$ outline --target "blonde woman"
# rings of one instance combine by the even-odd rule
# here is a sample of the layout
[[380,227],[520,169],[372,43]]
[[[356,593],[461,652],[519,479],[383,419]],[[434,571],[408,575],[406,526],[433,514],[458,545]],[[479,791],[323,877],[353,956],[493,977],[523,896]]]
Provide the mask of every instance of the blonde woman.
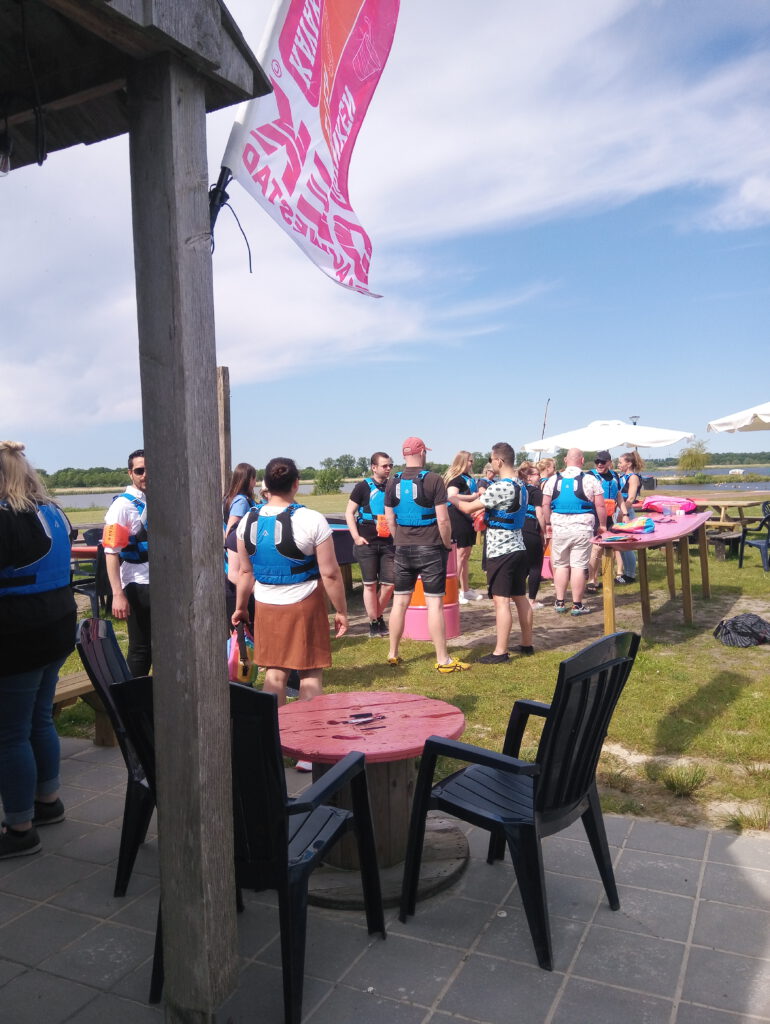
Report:
[[71,527],[65,515],[50,499],[40,478],[25,456],[23,443],[0,440],[0,690],[0,791],[4,812],[0,843],[0,859],[36,854],[41,848],[37,827],[64,820],[64,808],[59,796],[60,741],[51,714],[60,668],[75,646],[76,605],[70,585]]
[[451,465],[444,475],[447,492],[452,539],[457,548],[457,563],[460,592],[459,603],[464,604],[483,599],[484,595],[469,588],[469,562],[472,549],[476,542],[476,534],[471,516],[463,510],[463,506],[475,500],[478,495],[478,485],[472,474],[473,460],[472,455],[469,451],[461,450],[456,455]]
[[[629,520],[635,518],[633,504],[637,499],[640,493],[642,484],[641,474],[644,464],[637,451],[630,451],[620,456],[618,462],[618,469],[620,478],[621,492],[625,500]],[[622,577],[627,584],[636,582],[637,556],[636,551],[621,551],[622,561]]]

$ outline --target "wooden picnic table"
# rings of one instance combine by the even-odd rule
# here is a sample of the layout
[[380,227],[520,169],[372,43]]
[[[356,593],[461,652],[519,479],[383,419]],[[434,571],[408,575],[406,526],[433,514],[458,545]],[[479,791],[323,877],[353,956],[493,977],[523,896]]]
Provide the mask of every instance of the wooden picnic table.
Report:
[[684,623],[691,625],[693,618],[688,536],[697,531],[699,549],[703,597],[707,599],[711,597],[708,563],[708,543],[705,526],[711,515],[710,510],[687,515],[663,516],[658,513],[644,513],[655,521],[655,532],[627,536],[611,541],[612,533],[596,538],[595,542],[603,548],[603,589],[604,628],[606,636],[615,632],[615,612],[614,551],[636,550],[638,554],[638,572],[643,625],[649,625],[651,619],[649,581],[647,563],[647,548],[665,546],[669,595],[673,601],[676,597],[674,542],[679,544],[682,599]]
[[[719,520],[708,524],[714,527],[742,527],[749,524],[744,512],[746,508],[760,504],[756,499],[717,497],[709,496],[709,498],[697,499],[693,498],[698,512],[713,509],[719,512]],[[728,513],[735,510],[738,514],[737,518],[731,518]],[[757,517],[751,517],[752,520]]]

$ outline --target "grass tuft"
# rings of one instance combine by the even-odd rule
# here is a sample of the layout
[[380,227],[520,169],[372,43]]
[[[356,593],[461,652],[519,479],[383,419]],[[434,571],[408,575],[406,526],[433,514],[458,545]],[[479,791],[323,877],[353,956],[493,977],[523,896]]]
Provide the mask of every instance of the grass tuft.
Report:
[[725,823],[727,827],[739,832],[750,830],[765,831],[770,830],[770,801],[761,804],[754,808],[748,809],[742,808],[726,817]]
[[660,777],[664,785],[676,796],[680,798],[690,798],[700,788],[705,784],[707,776],[706,768],[700,764],[677,764],[665,768]]

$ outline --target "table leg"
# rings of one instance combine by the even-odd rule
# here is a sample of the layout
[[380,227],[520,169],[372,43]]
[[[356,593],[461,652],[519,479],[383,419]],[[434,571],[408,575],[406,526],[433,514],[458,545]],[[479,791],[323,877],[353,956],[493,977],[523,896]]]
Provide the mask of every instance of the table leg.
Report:
[[698,528],[698,537],[700,560],[702,587],[702,591],[704,599],[711,599],[711,594],[708,560],[708,542],[706,532],[705,523]]
[[665,543],[666,562],[668,586],[670,599],[675,599],[676,595],[676,584],[674,560],[674,555],[673,542]]
[[646,549],[640,548],[637,553],[638,559],[637,565],[639,578],[642,619],[644,625],[649,625],[651,619],[650,596],[647,555]]
[[602,565],[604,630],[605,635],[609,635],[615,632],[615,603],[614,594],[615,590],[614,571],[614,553],[612,549],[606,548],[603,553]]
[[680,564],[682,588],[682,597],[684,617],[685,624],[692,625],[693,619],[692,592],[690,574],[689,551],[689,542],[688,537],[684,537],[679,540]]

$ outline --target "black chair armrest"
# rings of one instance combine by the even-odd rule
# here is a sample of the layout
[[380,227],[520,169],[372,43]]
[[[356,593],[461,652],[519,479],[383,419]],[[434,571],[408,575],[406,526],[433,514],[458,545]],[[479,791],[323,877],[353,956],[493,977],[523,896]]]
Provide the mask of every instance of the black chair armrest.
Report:
[[503,753],[511,757],[517,757],[529,717],[533,715],[541,717],[547,717],[551,704],[527,699],[519,699],[514,704],[509,722],[503,747]]
[[435,761],[436,756],[444,756],[488,767],[501,769],[513,773],[534,776],[540,773],[540,767],[537,763],[523,761],[516,758],[480,747],[454,740],[450,740],[437,737],[429,737],[425,745],[423,756]]
[[306,813],[325,803],[346,784],[354,777],[365,770],[365,754],[353,751],[332,766],[324,776],[316,781],[305,791],[287,804],[288,814]]
[[770,516],[766,516],[757,526],[743,526],[742,529],[743,540],[750,533],[762,533],[770,527]]

